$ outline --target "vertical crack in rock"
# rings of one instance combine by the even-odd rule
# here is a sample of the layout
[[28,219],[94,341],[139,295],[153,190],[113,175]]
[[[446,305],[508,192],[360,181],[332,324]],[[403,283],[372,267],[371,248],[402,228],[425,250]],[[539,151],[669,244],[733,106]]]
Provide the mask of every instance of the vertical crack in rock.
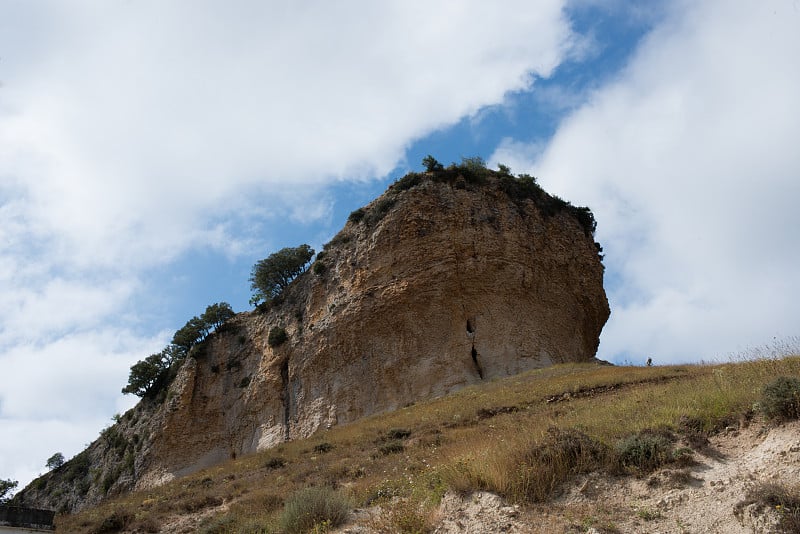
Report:
[[473,361],[476,370],[481,380],[484,378],[484,375],[482,367],[478,359],[478,353],[473,343],[471,351],[471,357]]
[[287,357],[282,363],[280,373],[281,373],[282,387],[283,420],[285,435],[285,440],[289,442],[290,436],[290,404],[291,404],[289,384],[289,361]]
[[473,334],[474,332],[474,327],[472,324],[472,323],[471,319],[467,319],[466,328],[468,334]]
[[[454,276],[459,289],[458,296],[458,300],[464,317],[467,315],[467,307],[464,299],[465,291],[465,287],[461,275],[462,268],[461,265],[461,251],[459,248],[459,241],[456,236],[457,224],[454,224],[450,229],[449,233],[453,256],[454,266]],[[472,334],[471,325],[468,319],[467,324],[468,333]],[[449,190],[453,191],[453,186],[451,185]]]

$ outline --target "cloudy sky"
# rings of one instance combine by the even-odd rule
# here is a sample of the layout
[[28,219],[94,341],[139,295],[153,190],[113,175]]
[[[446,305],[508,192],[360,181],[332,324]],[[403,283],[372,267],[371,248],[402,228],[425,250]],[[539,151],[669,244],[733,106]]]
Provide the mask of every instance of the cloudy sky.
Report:
[[132,364],[163,347],[177,328],[212,302],[227,301],[238,311],[248,309],[250,266],[279,248],[307,242],[317,249],[341,228],[349,212],[372,199],[429,153],[445,163],[476,155],[537,176],[546,189],[596,212],[599,239],[605,248],[606,285],[613,314],[602,335],[599,357],[618,363],[698,362],[719,359],[800,334],[800,239],[797,207],[800,191],[800,0],[730,0],[625,2],[612,0],[392,1],[299,2],[108,0],[0,0],[0,476],[26,483],[45,470],[45,459],[58,450],[70,458],[137,399],[120,395]]

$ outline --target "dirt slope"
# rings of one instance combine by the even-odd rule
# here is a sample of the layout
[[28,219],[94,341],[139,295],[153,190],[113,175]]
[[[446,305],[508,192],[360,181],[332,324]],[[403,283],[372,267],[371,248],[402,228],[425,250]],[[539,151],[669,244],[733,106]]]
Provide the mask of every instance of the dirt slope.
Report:
[[[779,511],[763,510],[754,505],[742,507],[737,513],[737,504],[744,500],[749,488],[760,482],[772,482],[791,486],[800,482],[800,422],[791,422],[774,429],[757,422],[741,429],[730,428],[712,439],[708,446],[695,454],[696,464],[684,469],[665,469],[645,478],[623,477],[617,478],[595,473],[576,480],[557,501],[527,511],[510,505],[490,493],[477,493],[464,498],[449,494],[445,497],[435,519],[435,534],[472,533],[578,533],[725,534],[778,532],[775,527]],[[337,531],[341,534],[363,534],[379,532],[357,521]],[[360,515],[365,519],[380,511]]]

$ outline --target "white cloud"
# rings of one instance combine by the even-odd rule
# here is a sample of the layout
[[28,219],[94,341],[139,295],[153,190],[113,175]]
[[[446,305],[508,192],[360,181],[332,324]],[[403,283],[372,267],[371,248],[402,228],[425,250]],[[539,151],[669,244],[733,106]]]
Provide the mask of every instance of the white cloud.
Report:
[[[47,229],[69,238],[75,252],[72,262],[86,256],[139,261],[188,245],[186,229],[195,227],[206,211],[230,212],[248,200],[237,197],[242,189],[279,183],[303,184],[335,177],[382,175],[392,169],[410,140],[501,100],[506,92],[528,87],[534,74],[547,76],[568,52],[573,41],[559,1],[539,2],[535,9],[520,0],[491,5],[477,2],[446,2],[315,2],[285,6],[274,3],[242,2],[237,4],[140,2],[99,6],[94,2],[77,2],[67,10],[21,5],[19,11],[36,10],[35,32],[58,21],[59,30],[48,36],[49,48],[39,53],[33,65],[19,66],[25,56],[16,53],[24,41],[4,43],[11,72],[3,90],[9,104],[0,124],[0,159],[23,186],[32,218]],[[120,245],[119,237],[134,233],[149,237]]]
[[600,357],[611,358],[629,354],[640,360],[652,355],[656,361],[695,360],[723,355],[779,337],[797,335],[796,317],[800,316],[800,279],[796,274],[800,253],[795,204],[800,196],[800,164],[795,143],[800,136],[800,62],[796,61],[800,43],[800,12],[791,1],[763,3],[719,1],[674,3],[668,16],[649,34],[618,79],[598,89],[583,106],[565,120],[544,150],[507,141],[491,159],[506,162],[518,171],[531,170],[548,189],[576,203],[592,206],[600,224],[598,236],[605,248],[612,317],[602,337]]
[[162,348],[167,340],[163,332],[151,339],[139,337],[122,329],[105,327],[94,331],[69,334],[45,343],[27,342],[13,344],[0,352],[0,427],[3,435],[15,438],[0,440],[0,477],[18,480],[23,485],[44,470],[45,460],[55,452],[63,452],[68,458],[80,451],[85,444],[93,440],[115,412],[125,412],[137,399],[120,394],[128,368],[132,362]]

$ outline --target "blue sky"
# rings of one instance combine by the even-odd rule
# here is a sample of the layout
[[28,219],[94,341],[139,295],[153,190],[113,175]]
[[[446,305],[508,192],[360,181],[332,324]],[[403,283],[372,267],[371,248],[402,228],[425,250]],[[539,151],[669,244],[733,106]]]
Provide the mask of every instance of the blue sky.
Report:
[[613,314],[602,335],[599,356],[614,362],[695,362],[721,359],[798,335],[800,239],[798,234],[800,95],[800,6],[795,0],[637,2],[582,0],[423,2],[270,2],[40,1],[0,0],[0,435],[16,438],[0,440],[0,476],[25,483],[42,471],[53,451],[72,456],[137,399],[120,395],[132,363],[162,348],[176,329],[210,303],[225,300],[238,311],[248,309],[250,267],[280,247],[308,243],[317,249],[337,232],[351,211],[368,202],[430,153],[445,163],[476,155],[538,177],[546,189],[596,212],[599,240],[605,248],[606,286]]

